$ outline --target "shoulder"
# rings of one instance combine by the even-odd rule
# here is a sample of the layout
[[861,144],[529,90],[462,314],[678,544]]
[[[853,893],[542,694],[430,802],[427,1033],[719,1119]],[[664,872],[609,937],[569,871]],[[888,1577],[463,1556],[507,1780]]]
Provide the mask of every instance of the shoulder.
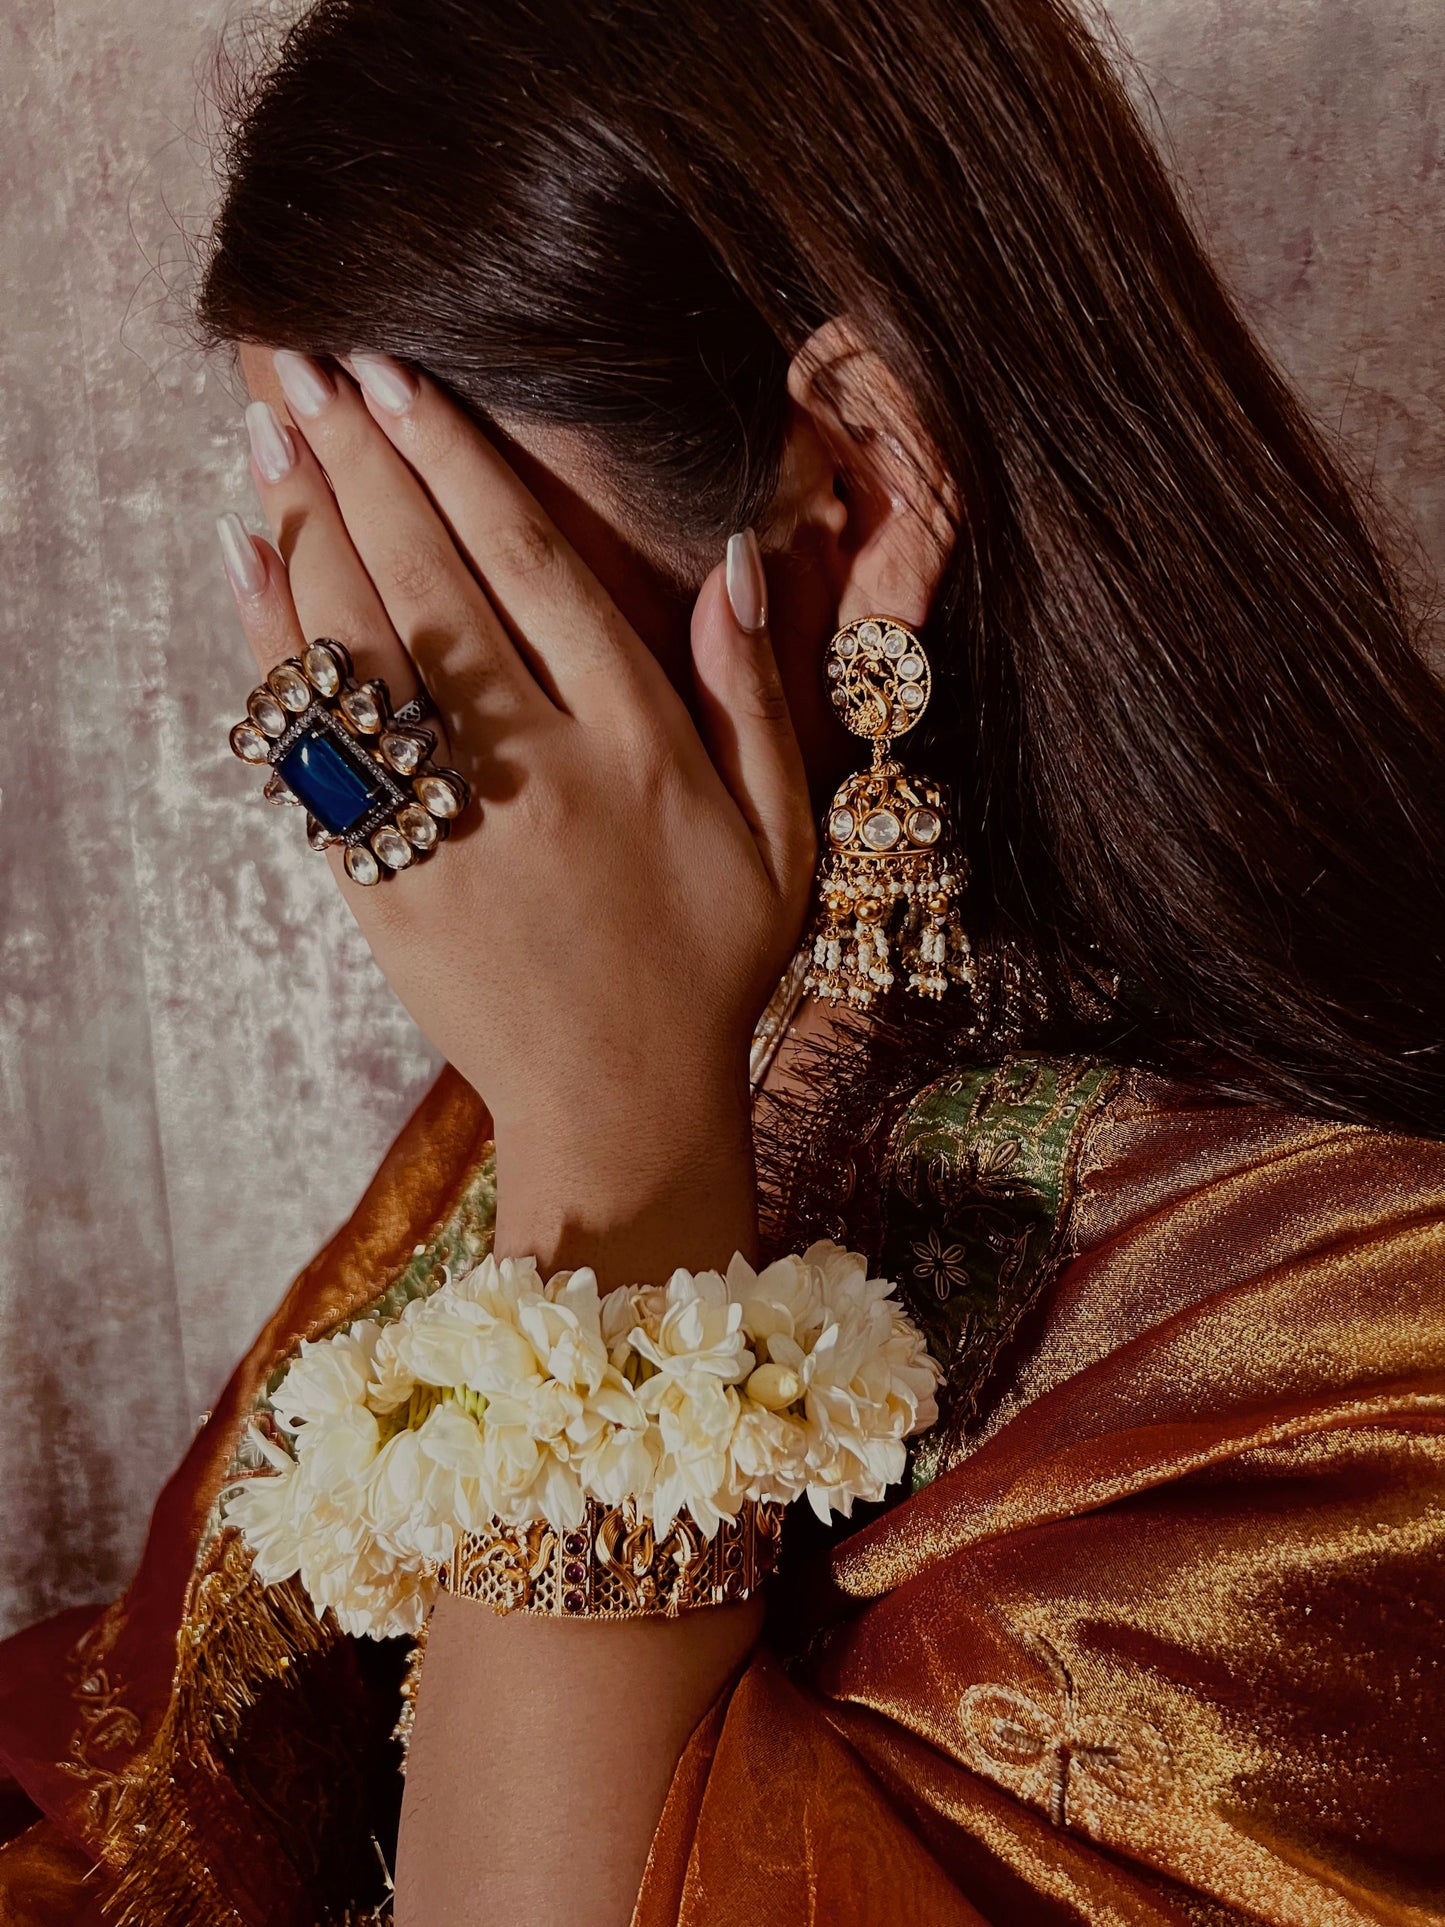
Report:
[[1080,1146],[1075,1195],[1066,1234],[1066,1260],[1051,1307],[1050,1342],[1054,1348],[1070,1345],[1081,1362],[1107,1344],[1119,1345],[1221,1293],[1310,1297],[1322,1316],[1335,1305],[1366,1328],[1388,1315],[1393,1279],[1434,1297],[1445,1291],[1445,1144],[1264,1106],[1233,1103],[1135,1070],[1124,1075]]
[[885,1260],[949,1375],[955,1434],[981,1439],[1030,1401],[1116,1350],[1224,1294],[1254,1291],[1254,1301],[1303,1292],[1322,1316],[1327,1301],[1376,1320],[1387,1317],[1397,1295],[1445,1294],[1445,1144],[1224,1099],[1182,1082],[1098,1059],[1020,1056],[994,1066],[952,1070],[910,1095],[891,1132],[881,1174]]
[[1122,1068],[1096,1058],[1028,1056],[952,1069],[907,1096],[888,1135],[878,1170],[881,1260],[945,1371],[953,1426],[976,1416],[985,1384],[1005,1347],[1067,1259],[1084,1152],[1099,1118],[1106,1114],[1125,1077]]

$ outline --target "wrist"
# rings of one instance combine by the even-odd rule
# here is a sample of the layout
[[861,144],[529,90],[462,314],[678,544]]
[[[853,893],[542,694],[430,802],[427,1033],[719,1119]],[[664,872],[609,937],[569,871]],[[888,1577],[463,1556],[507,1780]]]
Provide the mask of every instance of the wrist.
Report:
[[745,1072],[735,1080],[696,1079],[677,1090],[622,1094],[615,1086],[591,1090],[561,1110],[539,1109],[496,1120],[497,1196],[496,1249],[498,1256],[536,1256],[543,1270],[591,1264],[605,1290],[624,1283],[665,1279],[675,1267],[723,1268],[735,1250],[752,1260],[757,1251],[757,1210],[749,1093]]

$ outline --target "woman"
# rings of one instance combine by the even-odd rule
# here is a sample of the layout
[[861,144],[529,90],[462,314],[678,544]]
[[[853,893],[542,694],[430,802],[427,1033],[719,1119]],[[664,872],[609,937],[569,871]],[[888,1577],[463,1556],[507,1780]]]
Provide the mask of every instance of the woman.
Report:
[[[1440,1437],[1445,1267],[1442,699],[1344,480],[1222,293],[1101,53],[1054,0],[785,0],[739,8],[322,0],[240,104],[200,310],[211,336],[244,345],[254,472],[276,547],[223,524],[226,564],[259,666],[310,664],[301,703],[373,677],[442,775],[417,845],[334,843],[329,858],[384,971],[450,1064],[344,1231],[293,1286],[161,1500],[143,1567],[123,1602],[21,1634],[6,1651],[4,1729],[15,1812],[0,1885],[15,1920],[242,1923],[379,1919],[396,1869],[396,1919],[429,1922],[1425,1921],[1441,1917]],[[301,1344],[396,1327],[496,1256],[595,1270],[603,1291],[778,1256],[835,1238],[896,1284],[942,1375],[939,1421],[912,1442],[908,1486],[827,1530],[789,1512],[779,1575],[749,1598],[680,1614],[571,1624],[444,1594],[431,1615],[401,1815],[395,1720],[408,1641],[351,1636],[358,1603],[274,1575],[227,1508],[237,1475],[263,1490]],[[867,627],[927,662],[920,750],[894,714],[874,773],[952,829],[917,855],[939,944],[856,894],[868,860],[828,803],[879,728],[839,643]],[[269,729],[264,688],[234,742],[327,817]]]

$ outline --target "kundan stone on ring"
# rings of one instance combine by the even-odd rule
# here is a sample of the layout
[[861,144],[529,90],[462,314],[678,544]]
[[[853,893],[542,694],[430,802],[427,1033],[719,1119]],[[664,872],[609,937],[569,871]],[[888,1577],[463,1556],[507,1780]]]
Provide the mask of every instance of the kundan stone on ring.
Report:
[[431,765],[435,736],[418,725],[431,708],[425,698],[415,699],[393,714],[384,681],[357,682],[349,654],[339,642],[325,637],[311,642],[302,654],[277,665],[248,699],[247,716],[230,731],[230,747],[242,761],[271,769],[263,791],[269,801],[305,807],[308,841],[314,849],[345,845],[344,865],[353,882],[366,886],[423,860],[437,848],[469,801],[468,786],[456,772]]

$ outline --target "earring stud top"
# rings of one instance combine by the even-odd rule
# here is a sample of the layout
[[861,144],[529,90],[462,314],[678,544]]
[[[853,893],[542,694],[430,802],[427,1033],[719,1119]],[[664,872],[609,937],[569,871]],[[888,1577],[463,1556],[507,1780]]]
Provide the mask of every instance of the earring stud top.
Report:
[[850,732],[885,749],[888,742],[907,733],[922,719],[931,695],[931,670],[923,646],[908,625],[888,616],[869,616],[842,627],[832,639],[825,657],[825,672],[832,701]]

